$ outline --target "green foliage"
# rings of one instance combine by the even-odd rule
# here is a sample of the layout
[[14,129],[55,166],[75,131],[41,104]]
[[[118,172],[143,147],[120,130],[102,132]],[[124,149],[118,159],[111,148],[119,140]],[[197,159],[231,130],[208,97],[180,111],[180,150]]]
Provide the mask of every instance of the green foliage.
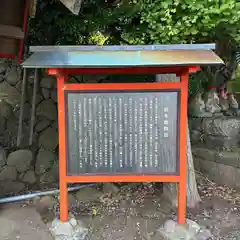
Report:
[[240,93],[240,65],[238,65],[238,67],[236,73],[235,79],[232,79],[232,80],[228,82],[228,88],[231,93],[231,91],[235,93]]
[[189,96],[194,95],[197,93],[203,93],[207,90],[209,83],[209,74],[208,76],[206,69],[199,71],[190,75],[189,78]]
[[48,43],[51,44],[126,44],[177,43],[187,43],[213,41],[226,37],[235,42],[240,41],[240,4],[235,0],[190,0],[124,0],[117,2],[98,0],[94,0],[84,1],[80,15],[76,16],[72,14],[61,4],[59,0],[41,0],[38,6],[37,18],[31,21],[31,28],[30,41],[44,44]]
[[213,0],[209,1],[201,0],[164,0],[166,1],[158,0],[153,1],[151,0],[146,0],[144,3],[144,7],[141,16],[141,22],[148,25],[147,33],[149,36],[152,42],[171,43],[186,43],[204,41],[207,39],[215,39],[224,35],[231,36],[238,41],[240,27],[239,23],[240,19],[240,7],[236,0],[224,0],[220,2],[219,0]]

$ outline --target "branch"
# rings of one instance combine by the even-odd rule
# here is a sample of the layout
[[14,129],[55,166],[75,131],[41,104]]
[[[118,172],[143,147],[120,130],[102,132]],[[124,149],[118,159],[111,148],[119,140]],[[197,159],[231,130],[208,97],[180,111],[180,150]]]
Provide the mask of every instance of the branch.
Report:
[[130,44],[127,40],[123,39],[121,35],[121,31],[117,29],[121,29],[121,26],[117,25],[113,26],[115,25],[112,25],[108,27],[106,32],[109,36],[114,38],[118,41],[123,43],[126,44],[130,45]]

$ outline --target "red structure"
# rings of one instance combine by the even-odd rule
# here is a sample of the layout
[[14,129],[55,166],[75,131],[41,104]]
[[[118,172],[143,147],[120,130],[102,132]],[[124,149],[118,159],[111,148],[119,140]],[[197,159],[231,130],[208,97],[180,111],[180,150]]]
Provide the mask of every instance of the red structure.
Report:
[[[209,49],[213,46],[193,45],[188,46],[190,49],[184,49],[184,45],[170,46],[170,50],[160,45],[149,51],[144,49],[148,47],[153,48],[153,46],[133,46],[128,46],[129,49],[125,50],[111,51],[111,47],[108,49],[85,49],[85,47],[74,47],[66,53],[62,48],[60,53],[55,47],[37,48],[31,48],[36,52],[22,65],[27,68],[46,67],[49,74],[57,77],[58,105],[59,137],[59,152],[60,192],[60,218],[63,222],[68,220],[68,210],[67,187],[67,183],[106,182],[167,182],[178,183],[179,187],[178,196],[178,220],[179,224],[185,224],[186,208],[187,161],[186,156],[187,128],[188,78],[189,74],[199,70],[201,64],[219,64],[223,62]],[[66,108],[66,93],[79,91],[86,92],[97,92],[106,91],[109,93],[117,91],[133,92],[152,91],[161,91],[175,91],[179,93],[179,127],[178,140],[178,171],[170,175],[162,173],[146,174],[135,172],[104,174],[93,174],[87,173],[76,175],[72,175],[68,174],[67,163],[67,151],[68,131],[66,125],[66,115],[68,111]],[[174,73],[180,77],[180,81],[176,82],[129,83],[89,84],[73,84],[67,83],[69,74],[74,75],[89,74],[159,74],[162,73]],[[91,56],[93,52],[102,57],[96,60],[95,55]],[[53,49],[57,56],[47,55],[50,51],[52,55]],[[119,57],[115,62],[113,58],[114,54]],[[144,58],[145,51],[147,51],[148,58]],[[157,60],[153,58],[155,53],[158,57]],[[138,56],[137,63],[134,60],[136,55]],[[70,60],[71,56],[77,62]],[[141,48],[142,52],[134,49]],[[202,58],[204,52],[205,58]]]
[[21,63],[22,61],[24,50],[24,39],[26,34],[28,21],[29,11],[29,2],[32,0],[1,0],[0,19],[0,44],[1,42],[0,51],[0,58],[8,58],[17,59],[18,63]]

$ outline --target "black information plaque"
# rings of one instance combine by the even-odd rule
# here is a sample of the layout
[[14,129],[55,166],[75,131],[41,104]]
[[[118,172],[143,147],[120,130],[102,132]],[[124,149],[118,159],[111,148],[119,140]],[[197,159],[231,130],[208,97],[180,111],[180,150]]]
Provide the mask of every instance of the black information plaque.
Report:
[[66,91],[65,95],[66,107],[66,116],[67,138],[66,142],[67,156],[67,175],[89,175],[106,174],[112,175],[117,174],[164,174],[175,175],[178,171],[178,92],[165,92],[156,90],[149,92],[96,92]]

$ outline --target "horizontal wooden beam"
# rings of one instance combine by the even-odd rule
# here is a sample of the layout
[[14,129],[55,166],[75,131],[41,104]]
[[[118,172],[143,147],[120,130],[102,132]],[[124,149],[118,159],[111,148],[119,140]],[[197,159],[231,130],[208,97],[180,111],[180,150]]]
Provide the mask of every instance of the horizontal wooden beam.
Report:
[[24,34],[21,28],[21,27],[12,26],[10,25],[6,25],[0,24],[0,36],[3,37],[18,39],[24,39]]
[[74,74],[79,75],[84,74],[88,74],[92,75],[101,74],[105,75],[106,74],[110,74],[114,75],[121,74],[150,74],[171,73],[176,73],[178,77],[179,76],[184,72],[193,72],[197,71],[198,67],[199,66],[181,66],[177,67],[172,66],[174,67],[128,67],[102,68],[53,68],[47,68],[47,71],[49,75]]

